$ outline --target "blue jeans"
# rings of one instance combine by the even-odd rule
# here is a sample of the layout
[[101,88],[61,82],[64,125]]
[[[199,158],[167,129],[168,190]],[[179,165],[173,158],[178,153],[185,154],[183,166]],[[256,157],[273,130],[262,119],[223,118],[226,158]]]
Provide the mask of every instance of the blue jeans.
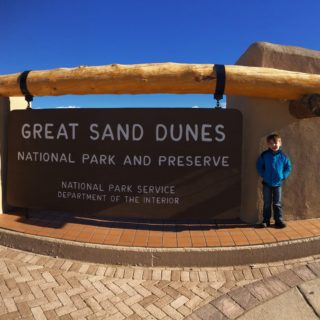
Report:
[[271,207],[273,207],[273,211],[274,219],[276,223],[280,221],[282,221],[282,205],[281,201],[282,195],[282,190],[281,186],[277,187],[268,187],[270,186],[264,184],[263,187],[263,199],[264,203],[263,208],[263,221],[265,222],[269,222],[271,217]]

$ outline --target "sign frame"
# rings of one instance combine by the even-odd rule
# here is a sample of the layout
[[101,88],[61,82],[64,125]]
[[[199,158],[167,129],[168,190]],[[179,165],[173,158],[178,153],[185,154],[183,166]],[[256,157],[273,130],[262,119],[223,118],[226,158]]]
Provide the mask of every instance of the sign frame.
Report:
[[209,109],[163,108],[159,109],[129,108],[116,109],[61,109],[15,110],[9,113],[8,171],[7,201],[11,205],[21,207],[80,213],[91,213],[117,217],[160,219],[206,219],[235,218],[239,216],[241,195],[242,116],[239,110],[232,109]]

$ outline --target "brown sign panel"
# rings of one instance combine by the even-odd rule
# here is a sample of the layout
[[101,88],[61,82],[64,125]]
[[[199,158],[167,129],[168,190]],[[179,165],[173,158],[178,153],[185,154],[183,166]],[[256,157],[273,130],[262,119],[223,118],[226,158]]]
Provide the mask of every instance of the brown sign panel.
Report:
[[14,206],[73,212],[102,213],[110,216],[150,218],[163,219],[237,217],[240,205],[240,181],[242,130],[242,119],[240,111],[220,109],[70,109],[66,110],[19,110],[10,112],[8,159],[8,184],[7,193],[8,203]]

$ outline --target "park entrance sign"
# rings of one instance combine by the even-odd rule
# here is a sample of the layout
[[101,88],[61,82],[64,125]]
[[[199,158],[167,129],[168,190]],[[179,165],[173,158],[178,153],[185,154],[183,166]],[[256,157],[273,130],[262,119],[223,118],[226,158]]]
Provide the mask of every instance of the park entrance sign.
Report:
[[65,110],[19,110],[10,112],[8,155],[8,181],[7,198],[10,205],[21,207],[46,209],[71,212],[99,213],[111,216],[154,219],[215,218],[222,215],[234,216],[239,213],[241,194],[240,185],[242,135],[242,119],[240,111],[225,109],[67,109]]

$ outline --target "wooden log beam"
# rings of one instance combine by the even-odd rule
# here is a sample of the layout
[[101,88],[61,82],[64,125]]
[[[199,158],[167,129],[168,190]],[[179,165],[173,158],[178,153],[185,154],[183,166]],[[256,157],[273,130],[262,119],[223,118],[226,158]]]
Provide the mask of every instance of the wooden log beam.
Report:
[[[50,70],[30,71],[27,80],[27,86],[33,96],[54,96],[70,94],[80,95],[87,94],[149,94],[162,93],[185,94],[208,94],[213,93],[216,82],[216,76],[212,64],[192,64],[160,63],[158,64],[118,65],[94,66],[90,67],[82,66],[75,68],[63,68]],[[296,100],[307,94],[320,93],[320,75],[301,73],[268,68],[229,65],[225,67],[226,71],[226,79],[225,94],[291,100]],[[22,96],[19,85],[19,77],[21,73],[0,76],[0,96]]]

